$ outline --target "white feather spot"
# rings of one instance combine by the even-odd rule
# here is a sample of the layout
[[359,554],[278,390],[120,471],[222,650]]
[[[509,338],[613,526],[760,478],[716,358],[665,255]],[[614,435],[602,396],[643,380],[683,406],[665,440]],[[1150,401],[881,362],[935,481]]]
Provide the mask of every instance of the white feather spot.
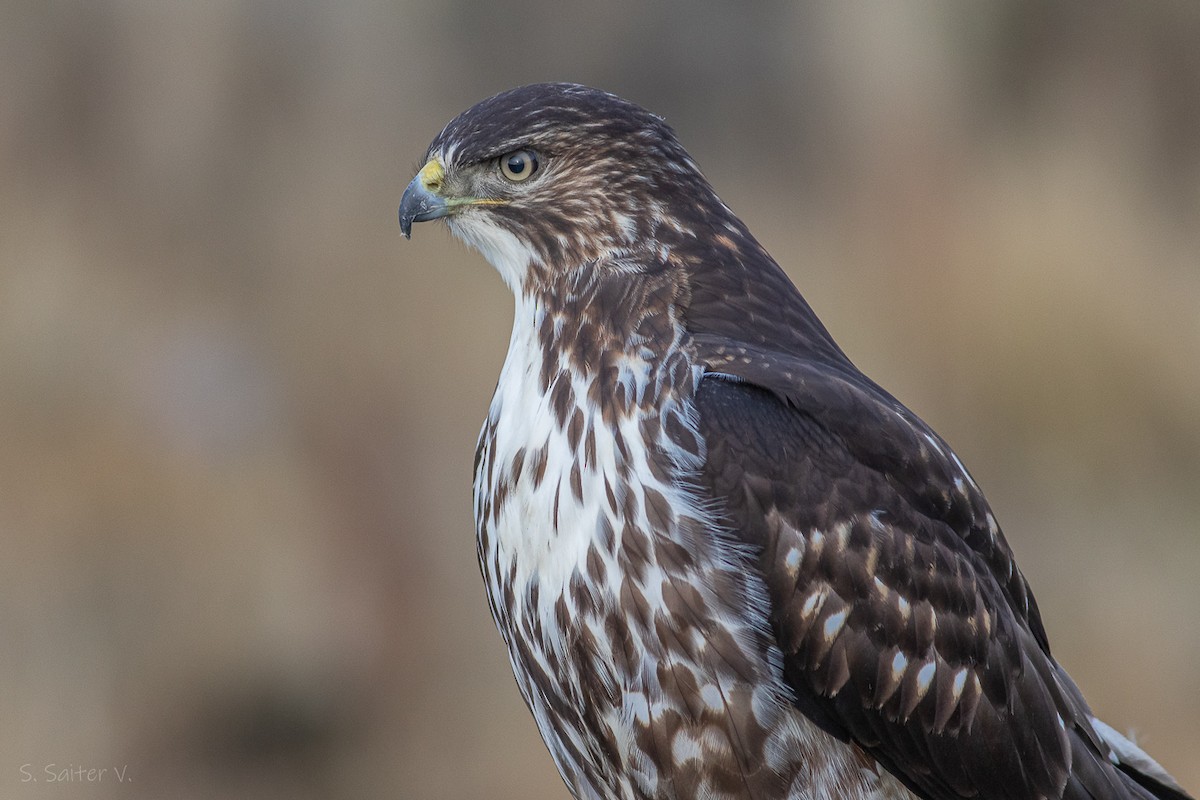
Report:
[[825,622],[823,631],[825,639],[831,641],[841,630],[846,620],[847,612],[844,610],[831,615]]
[[676,733],[672,742],[672,755],[675,762],[681,764],[694,760],[699,760],[704,756],[700,743],[691,735],[687,728],[681,728]]
[[847,545],[850,531],[850,524],[843,523],[835,526],[833,533],[838,551],[844,551]]
[[801,609],[801,615],[805,617],[811,616],[818,607],[819,604],[823,604],[825,597],[825,590],[813,592],[809,595]]
[[819,553],[824,543],[824,535],[822,531],[818,530],[813,530],[810,536],[810,544],[814,551]]
[[968,668],[962,668],[956,674],[952,686],[952,692],[954,703],[960,699],[965,686],[968,672]]
[[936,673],[936,662],[931,661],[927,663],[921,668],[916,677],[918,694],[922,696],[926,693]]
[[888,591],[886,584],[884,584],[880,578],[876,576],[873,578],[873,582],[876,589],[881,595],[886,595]]
[[723,710],[725,705],[721,691],[715,684],[706,684],[700,690],[700,696],[705,705],[715,711]]
[[897,652],[892,663],[892,678],[895,682],[900,679],[908,666],[908,658],[901,652]]
[[803,553],[798,547],[792,547],[788,551],[784,561],[786,567],[789,571],[793,572],[797,571],[802,559]]

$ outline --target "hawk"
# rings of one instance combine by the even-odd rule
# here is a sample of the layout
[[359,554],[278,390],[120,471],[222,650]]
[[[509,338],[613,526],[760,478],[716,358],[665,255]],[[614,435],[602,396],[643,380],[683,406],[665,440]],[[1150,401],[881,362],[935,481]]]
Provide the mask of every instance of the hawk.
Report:
[[398,210],[404,236],[415,222],[438,219],[493,264],[516,298],[512,337],[475,455],[474,504],[479,560],[491,608],[519,687],[567,787],[580,800],[672,798],[928,798],[1093,798],[1188,798],[1183,789],[1140,748],[1095,717],[1076,686],[1052,655],[1038,607],[983,493],[944,439],[850,362],[780,267],[718,196],[663,119],[613,95],[575,84],[538,84],[503,92],[464,111],[435,137]]

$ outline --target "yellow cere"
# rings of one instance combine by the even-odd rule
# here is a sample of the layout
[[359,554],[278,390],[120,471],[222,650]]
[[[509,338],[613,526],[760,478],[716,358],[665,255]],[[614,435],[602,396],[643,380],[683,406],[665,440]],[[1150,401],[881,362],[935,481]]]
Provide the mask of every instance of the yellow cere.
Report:
[[421,169],[418,174],[421,185],[428,190],[437,191],[441,186],[446,171],[438,158],[432,158]]

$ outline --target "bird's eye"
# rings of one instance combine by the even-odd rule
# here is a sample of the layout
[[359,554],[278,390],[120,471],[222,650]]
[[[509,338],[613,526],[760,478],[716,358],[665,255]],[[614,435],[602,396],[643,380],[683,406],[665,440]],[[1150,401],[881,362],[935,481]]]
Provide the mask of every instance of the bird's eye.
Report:
[[509,153],[500,157],[499,162],[501,171],[505,177],[514,182],[522,182],[528,179],[537,171],[539,164],[537,156],[533,151],[523,149]]

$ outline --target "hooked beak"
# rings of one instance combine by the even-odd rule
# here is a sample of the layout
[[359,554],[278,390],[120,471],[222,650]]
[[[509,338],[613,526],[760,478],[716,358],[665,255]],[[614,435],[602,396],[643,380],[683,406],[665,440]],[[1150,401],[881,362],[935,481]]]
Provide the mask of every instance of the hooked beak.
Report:
[[411,238],[412,223],[441,218],[449,214],[452,207],[438,192],[441,188],[445,170],[438,159],[435,158],[426,163],[405,189],[399,208],[399,222],[402,233],[406,239]]
[[405,190],[399,209],[399,222],[404,238],[411,238],[412,223],[437,219],[450,215],[470,206],[505,205],[508,201],[504,199],[468,196],[464,197],[447,196],[442,193],[446,171],[438,157],[433,157],[424,165]]

